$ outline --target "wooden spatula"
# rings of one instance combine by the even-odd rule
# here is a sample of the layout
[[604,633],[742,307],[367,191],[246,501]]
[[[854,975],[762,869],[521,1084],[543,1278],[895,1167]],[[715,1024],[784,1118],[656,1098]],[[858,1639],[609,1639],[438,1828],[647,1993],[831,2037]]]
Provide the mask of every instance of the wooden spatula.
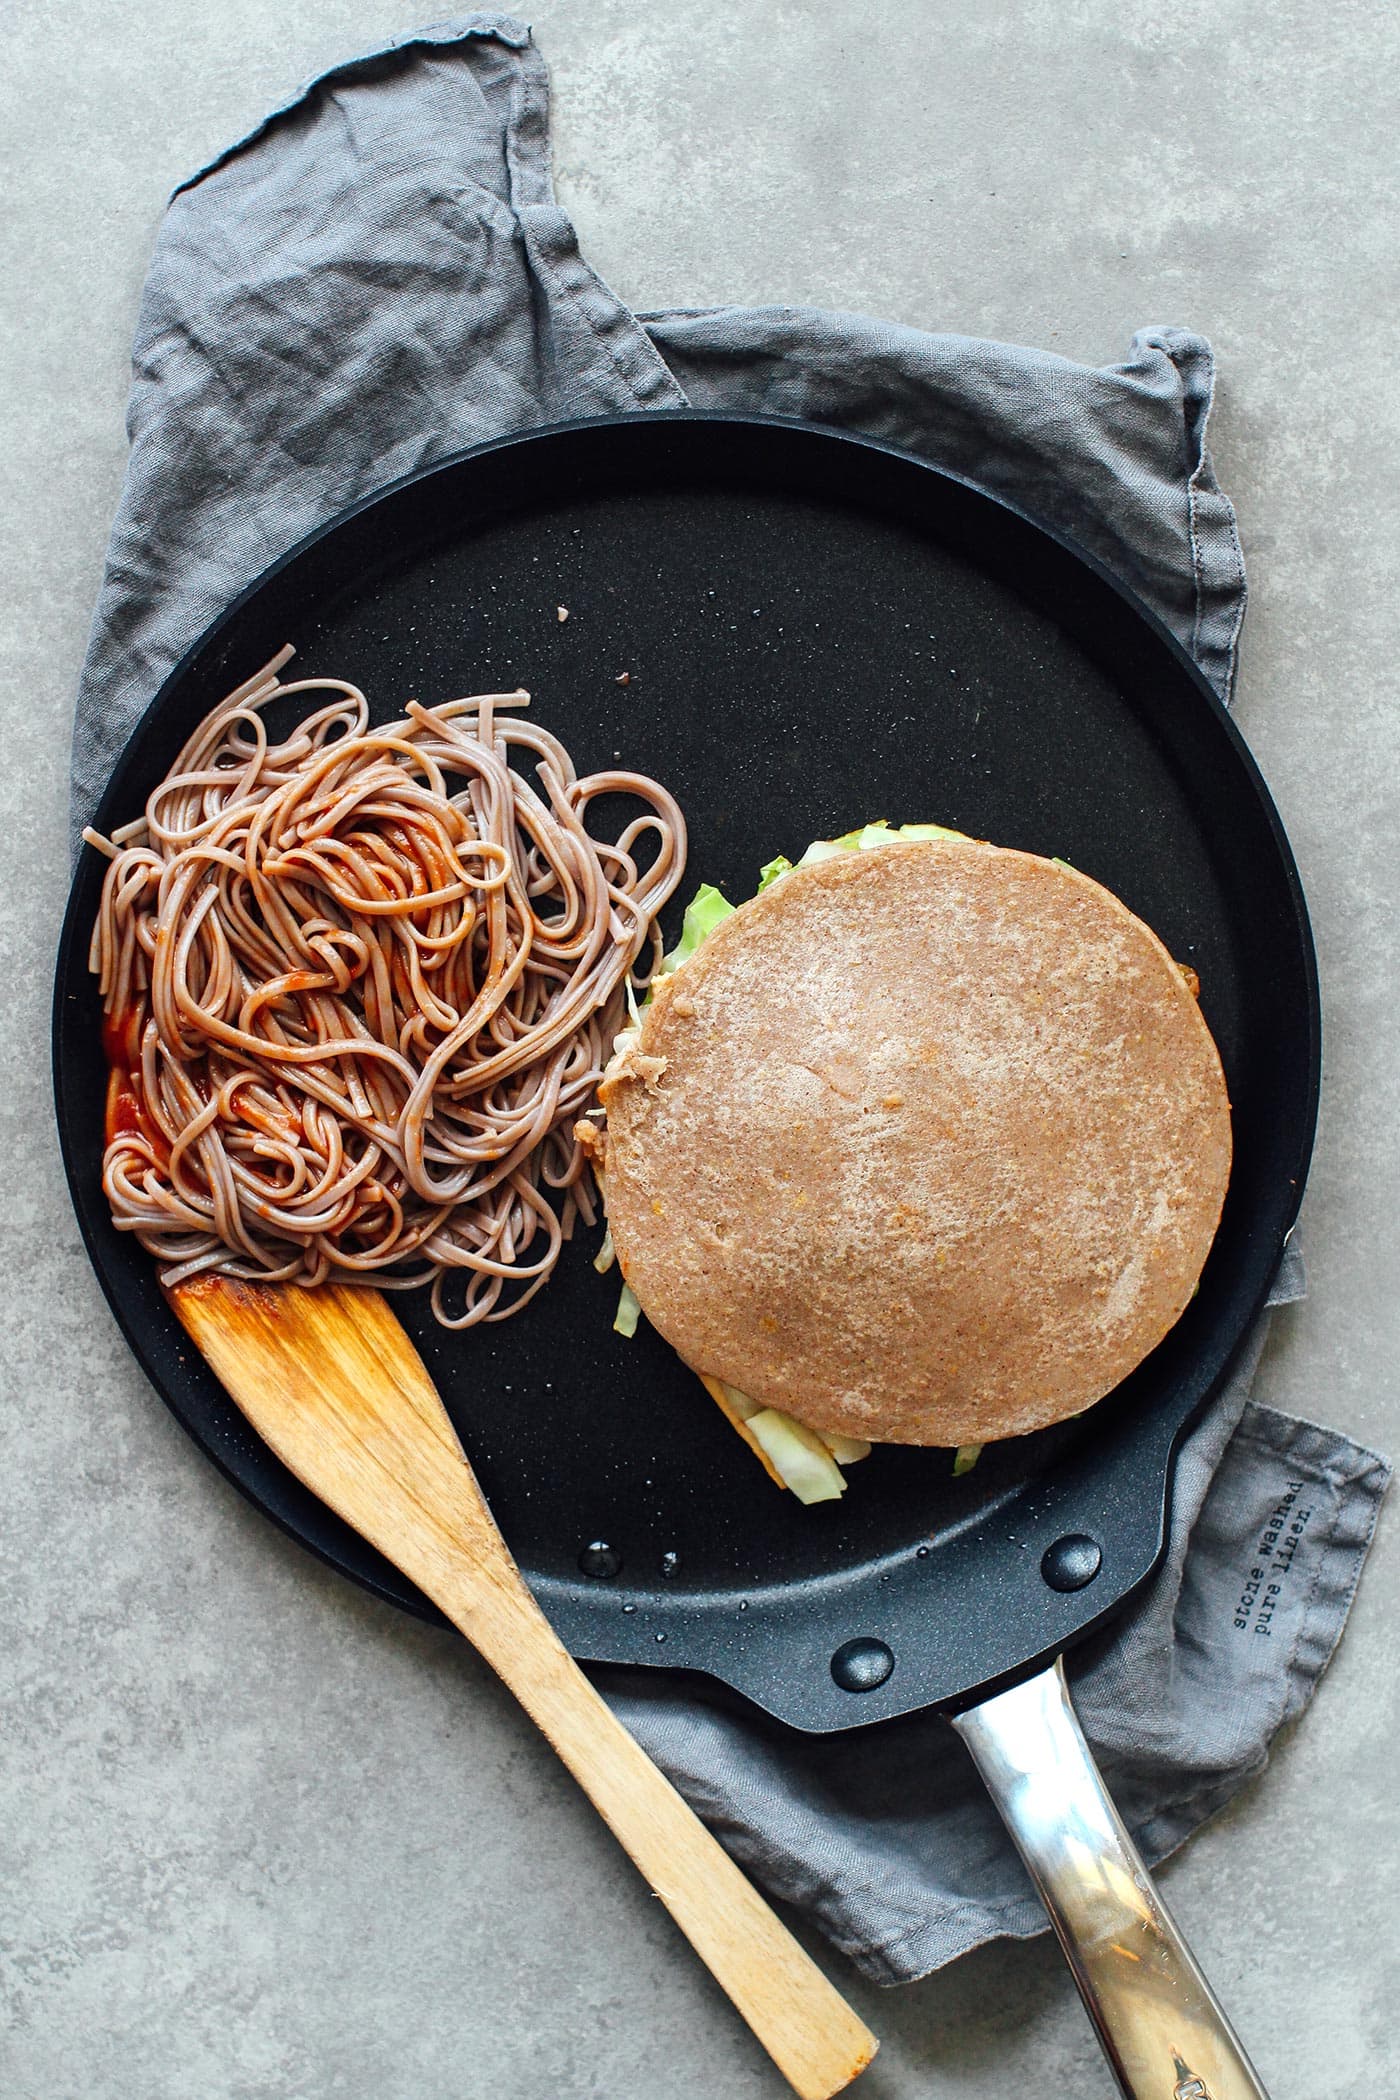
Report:
[[843,2090],[870,2062],[879,2044],[616,1718],[554,1635],[504,1544],[427,1371],[385,1299],[377,1292],[337,1287],[254,1286],[207,1277],[178,1286],[168,1295],[182,1324],[254,1427],[294,1474],[405,1573],[471,1641],[533,1717],[798,2095],[819,2100]]

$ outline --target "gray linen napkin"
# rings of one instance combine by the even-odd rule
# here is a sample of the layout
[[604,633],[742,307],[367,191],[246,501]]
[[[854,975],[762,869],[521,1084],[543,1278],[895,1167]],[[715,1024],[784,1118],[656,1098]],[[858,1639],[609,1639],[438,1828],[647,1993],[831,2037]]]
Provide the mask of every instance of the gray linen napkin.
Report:
[[[385,482],[478,441],[563,417],[690,404],[801,416],[894,440],[1015,500],[1087,544],[1161,614],[1228,700],[1245,595],[1235,520],[1205,450],[1214,369],[1208,344],[1180,328],[1143,329],[1121,365],[1094,370],[1045,353],[798,308],[630,314],[586,264],[551,189],[545,68],[521,24],[483,13],[432,27],[314,81],[176,193],[161,226],[138,321],[129,414],[131,456],[79,695],[73,765],[74,830],[85,821],[127,736],[170,668],[228,602],[301,536]],[[1076,1700],[1089,1737],[1149,1860],[1169,1852],[1266,1762],[1269,1739],[1305,1705],[1339,1638],[1390,1471],[1386,1462],[1335,1433],[1287,1418],[1249,1399],[1263,1326],[1182,1454],[1168,1559],[1135,1612],[1073,1659]],[[935,1714],[831,1738],[799,1738],[722,1691],[655,1672],[607,1670],[598,1676],[617,1711],[758,1879],[807,1910],[867,1974],[886,1983],[917,1977],[987,1938],[1043,1931],[1047,1921],[955,1736]],[[1303,1295],[1296,1257],[1279,1273],[1274,1304]]]

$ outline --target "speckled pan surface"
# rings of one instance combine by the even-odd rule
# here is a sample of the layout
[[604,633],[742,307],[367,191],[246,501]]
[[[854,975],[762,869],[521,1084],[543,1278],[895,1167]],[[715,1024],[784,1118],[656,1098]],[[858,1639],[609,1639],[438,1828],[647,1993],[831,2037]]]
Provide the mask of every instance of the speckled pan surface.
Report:
[[[565,1638],[581,1656],[709,1670],[799,1727],[838,1728],[963,1694],[1071,1639],[1128,1595],[1156,1558],[1173,1443],[1212,1389],[1265,1293],[1307,1171],[1319,1071],[1316,986],[1303,897],[1274,809],[1232,724],[1186,656],[1094,563],[994,500],[896,451],[800,426],[679,415],[596,422],[495,445],[398,487],[317,536],[258,583],[175,673],[128,748],[99,818],[112,825],[133,814],[203,710],[287,638],[303,667],[361,682],[377,716],[488,684],[523,684],[583,767],[621,757],[670,785],[691,820],[691,875],[746,895],[763,860],[873,817],[936,821],[1073,864],[1114,890],[1199,977],[1235,1112],[1235,1165],[1222,1223],[1197,1299],[1149,1361],[1086,1419],[1001,1446],[958,1481],[941,1451],[880,1450],[855,1471],[843,1502],[806,1510],[775,1490],[658,1336],[612,1334],[613,1284],[594,1275],[583,1239],[526,1317],[483,1334],[449,1337],[410,1301],[403,1307],[515,1552]],[[317,1552],[379,1592],[421,1609],[409,1587],[290,1480],[245,1426],[165,1313],[148,1259],[110,1229],[98,1187],[102,1087],[95,1000],[83,963],[101,869],[90,852],[78,872],[59,962],[55,1041],[60,1120],[74,1198],[91,1257],[128,1339],[178,1416],[246,1493]],[[832,1682],[830,1655],[853,1635],[882,1637],[898,1658],[889,1680],[856,1700]],[[1053,1592],[1038,1573],[1043,1550],[1069,1531],[1098,1538],[1103,1570],[1084,1592]],[[603,1539],[620,1565],[603,1581],[580,1572],[581,1550]]]

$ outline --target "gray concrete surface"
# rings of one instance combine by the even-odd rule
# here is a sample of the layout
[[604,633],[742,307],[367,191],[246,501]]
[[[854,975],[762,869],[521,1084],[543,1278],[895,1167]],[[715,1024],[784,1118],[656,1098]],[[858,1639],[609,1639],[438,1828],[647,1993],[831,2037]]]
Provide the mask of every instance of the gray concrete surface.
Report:
[[[83,1260],[51,1138],[45,1008],[65,887],[64,784],[70,703],[122,465],[126,357],[142,270],[168,187],[313,68],[425,14],[396,0],[129,0],[11,1],[3,16],[3,587],[4,1119],[0,1736],[0,2091],[11,2100],[586,2100],[777,2100],[779,2082],[521,1717],[461,1645],[402,1620],[318,1567],[243,1505],[185,1440],[132,1365]],[[1261,1394],[1400,1451],[1395,1052],[1400,501],[1400,394],[1393,369],[1400,21],[1368,0],[1127,11],[1108,0],[891,0],[887,3],[543,0],[534,25],[555,77],[558,184],[593,260],[634,305],[809,299],[1111,359],[1142,320],[1186,321],[1213,336],[1222,361],[1216,456],[1239,509],[1254,584],[1238,709],[1292,828],[1314,911],[1328,1014],[1326,1095],[1305,1224],[1313,1297],[1278,1326]],[[1400,1567],[1394,1519],[1383,1530],[1342,1651],[1318,1698],[1260,1783],[1165,1872],[1166,1887],[1279,2100],[1373,2100],[1400,2092],[1396,1695]],[[923,1985],[885,1995],[844,1980],[886,2041],[867,2100],[1055,2094],[1105,2100],[1111,2088],[1055,1954],[1045,1945],[987,1951]]]

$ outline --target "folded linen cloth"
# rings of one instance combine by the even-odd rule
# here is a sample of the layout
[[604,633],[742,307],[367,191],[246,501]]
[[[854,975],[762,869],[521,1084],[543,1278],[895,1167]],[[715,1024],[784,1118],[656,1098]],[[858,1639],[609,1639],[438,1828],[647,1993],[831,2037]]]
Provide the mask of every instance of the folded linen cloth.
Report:
[[[1096,370],[1041,352],[793,307],[631,314],[587,265],[551,189],[545,68],[524,26],[482,13],[438,25],[326,73],[177,191],[162,223],[140,310],[129,412],[131,456],[81,684],[72,764],[74,831],[86,821],[126,737],[174,663],[233,598],[299,538],[378,486],[478,441],[571,416],[687,406],[795,415],[892,440],[1013,500],[1086,544],[1160,614],[1228,701],[1246,587],[1234,516],[1205,449],[1214,362],[1203,339],[1179,328],[1142,329],[1121,365]],[[1263,1325],[1182,1453],[1167,1560],[1134,1612],[1074,1656],[1071,1673],[1084,1726],[1146,1857],[1161,1858],[1265,1764],[1270,1737],[1305,1705],[1340,1636],[1390,1471],[1386,1462],[1333,1432],[1290,1419],[1249,1399]],[[913,1979],[990,1937],[1044,1931],[1047,1920],[957,1739],[937,1714],[830,1738],[802,1738],[700,1680],[613,1669],[597,1673],[616,1710],[759,1880],[808,1911],[867,1974],[884,1983]],[[1271,1302],[1302,1296],[1301,1264],[1287,1258]]]

